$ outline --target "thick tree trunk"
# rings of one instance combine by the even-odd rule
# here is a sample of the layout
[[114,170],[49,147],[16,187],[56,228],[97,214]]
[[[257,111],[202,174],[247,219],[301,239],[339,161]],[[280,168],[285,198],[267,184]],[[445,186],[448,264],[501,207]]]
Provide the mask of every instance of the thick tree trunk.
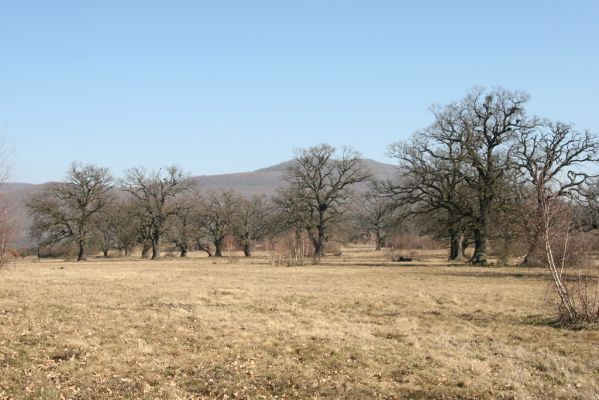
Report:
[[83,261],[87,260],[86,247],[86,245],[85,240],[81,239],[80,239],[78,243],[79,250],[78,251],[78,256],[77,261]]
[[537,189],[537,201],[536,220],[530,233],[529,247],[528,248],[527,253],[521,265],[530,267],[537,266],[548,266],[545,250],[542,245],[543,229],[541,225],[544,217],[543,212],[544,207],[543,204],[544,201],[543,196],[544,191],[541,189]]
[[525,257],[521,264],[522,266],[533,267],[538,267],[547,266],[547,259],[541,246],[541,241],[539,236],[535,235],[535,237],[531,238],[531,241]]
[[490,208],[491,198],[485,194],[479,201],[479,212],[478,225],[474,231],[475,247],[473,256],[470,263],[483,266],[487,265],[487,253],[488,231],[490,216]]
[[152,255],[151,259],[154,260],[159,260],[161,256],[160,252],[160,248],[161,238],[159,233],[156,233],[152,235]]
[[316,227],[317,231],[317,237],[314,236],[312,232],[309,231],[309,235],[314,247],[314,255],[319,258],[326,255],[325,254],[326,240],[325,221],[323,212],[321,210],[319,217],[319,223]]
[[461,250],[462,258],[466,259],[468,257],[466,253],[467,250],[470,245],[470,242],[467,240],[463,239],[462,242],[461,246]]
[[222,257],[222,241],[220,238],[219,240],[215,240],[214,244],[215,248],[214,256],[217,257]]
[[325,256],[326,239],[324,225],[320,225],[319,227],[318,225],[318,236],[315,243],[315,254],[317,257],[321,257]]
[[210,248],[210,244],[205,246],[200,239],[195,239],[197,247],[197,249],[201,251],[205,251],[208,255],[210,257],[214,256]]
[[450,251],[449,260],[454,261],[460,261],[463,256],[463,251],[462,247],[464,242],[464,235],[460,232],[451,229],[449,230],[450,240]]
[[180,257],[187,257],[188,251],[188,246],[189,248],[187,241],[183,240],[183,241],[176,240],[175,243],[176,247],[179,249],[180,253]]
[[375,251],[380,251],[381,249],[381,245],[382,239],[381,234],[379,229],[376,229],[375,232],[375,238],[376,242],[375,247]]
[[487,260],[486,256],[487,252],[487,234],[486,229],[475,229],[474,234],[475,238],[474,242],[475,246],[474,253],[470,263],[483,266],[487,265]]
[[107,248],[105,248],[102,250],[103,254],[104,257],[108,257],[109,249]]
[[314,249],[314,254],[315,256],[320,257],[324,255],[324,243],[318,238],[313,238],[312,241]]
[[141,259],[142,258],[148,258],[148,253],[151,248],[151,244],[149,242],[145,241],[144,242],[142,245]]
[[249,241],[245,241],[247,242],[244,242],[243,249],[244,254],[246,257],[250,257],[251,255],[251,247]]

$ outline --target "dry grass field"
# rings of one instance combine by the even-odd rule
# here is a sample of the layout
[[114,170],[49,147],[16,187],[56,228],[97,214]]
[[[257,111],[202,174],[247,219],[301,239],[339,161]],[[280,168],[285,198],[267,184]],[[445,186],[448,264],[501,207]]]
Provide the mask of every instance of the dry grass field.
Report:
[[269,265],[264,258],[211,260],[207,258],[169,259],[158,262],[135,260],[93,260],[82,263],[53,261],[21,262],[0,272],[0,399],[91,399],[114,398],[167,399],[208,398],[235,399],[384,398],[388,399],[433,398],[597,399],[599,395],[599,330],[558,329],[549,323],[552,312],[548,278],[542,269],[480,268],[447,265],[439,259],[420,258],[409,264],[392,263],[377,255],[354,255],[347,257],[329,257],[319,266],[289,267]]

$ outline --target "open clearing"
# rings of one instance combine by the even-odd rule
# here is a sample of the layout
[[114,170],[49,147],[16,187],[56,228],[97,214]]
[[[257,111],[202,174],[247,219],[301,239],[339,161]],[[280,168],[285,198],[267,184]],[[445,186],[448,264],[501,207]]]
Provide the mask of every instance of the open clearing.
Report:
[[599,395],[599,330],[555,329],[548,322],[552,315],[547,276],[542,269],[484,268],[445,265],[442,261],[426,260],[410,265],[393,264],[372,256],[327,258],[322,266],[288,267],[267,265],[265,258],[214,261],[208,258],[172,259],[156,262],[137,260],[94,260],[83,263],[59,262],[23,262],[0,272],[0,398],[60,399],[127,398],[356,398],[565,398],[596,399]]

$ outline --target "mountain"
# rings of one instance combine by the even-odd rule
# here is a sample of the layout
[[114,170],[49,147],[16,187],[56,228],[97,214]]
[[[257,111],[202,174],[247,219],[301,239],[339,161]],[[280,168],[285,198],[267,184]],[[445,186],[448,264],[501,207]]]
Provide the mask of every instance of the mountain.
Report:
[[[197,184],[201,191],[234,190],[246,196],[261,194],[268,196],[274,195],[278,188],[285,186],[283,177],[288,167],[293,165],[294,160],[290,160],[272,166],[249,172],[227,174],[194,176],[192,178]],[[51,183],[36,184],[7,182],[0,186],[0,198],[4,199],[10,208],[13,222],[20,242],[26,244],[31,220],[25,205],[27,198],[45,189]],[[364,159],[363,164],[372,174],[377,179],[384,179],[392,177],[396,172],[396,167],[392,165],[378,162],[370,159]],[[361,190],[366,186],[362,185]]]
[[[235,190],[244,195],[264,194],[268,196],[275,194],[277,189],[285,185],[283,177],[288,168],[294,164],[295,160],[290,160],[275,165],[250,172],[202,176],[197,176],[193,178],[201,190],[209,191],[214,190]],[[392,177],[396,171],[396,167],[392,165],[378,162],[370,159],[365,159],[363,164],[373,175],[377,179],[384,179]]]

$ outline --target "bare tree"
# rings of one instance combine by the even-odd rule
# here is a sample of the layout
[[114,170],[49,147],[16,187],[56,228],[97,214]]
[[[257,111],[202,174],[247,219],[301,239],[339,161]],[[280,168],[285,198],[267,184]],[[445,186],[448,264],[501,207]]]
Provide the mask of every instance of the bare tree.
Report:
[[397,208],[397,203],[384,192],[382,184],[378,186],[376,182],[371,185],[368,191],[362,194],[357,211],[357,221],[362,231],[366,233],[369,237],[373,237],[375,244],[375,250],[379,252],[384,244],[387,234],[397,225],[397,217],[393,214]]
[[141,222],[138,220],[134,200],[130,199],[116,199],[110,203],[95,216],[94,228],[99,239],[104,255],[107,256],[110,249],[113,248],[119,250],[119,255],[130,256],[135,245],[140,241],[140,235],[139,231]]
[[0,185],[4,184],[7,180],[10,174],[11,169],[11,165],[12,154],[11,150],[7,144],[6,138],[2,135],[0,135]]
[[559,122],[555,123],[545,121],[537,128],[523,131],[517,138],[517,145],[514,149],[513,154],[520,171],[522,179],[521,185],[530,187],[533,196],[534,210],[528,224],[529,232],[528,237],[529,243],[528,250],[523,265],[544,265],[546,261],[545,252],[541,243],[543,234],[547,230],[543,223],[545,209],[544,205],[548,191],[558,198],[567,196],[581,190],[590,177],[590,167],[592,163],[599,161],[599,144],[596,138],[588,132],[577,132],[571,125]]
[[[240,200],[240,196],[236,193],[232,191],[217,191],[208,193],[199,200],[199,212],[196,214],[194,222],[198,229],[200,237],[195,241],[206,251],[206,239],[213,244],[214,248],[213,256],[222,257],[222,248],[226,235],[232,233],[233,224]],[[207,250],[209,255],[211,251]]]
[[251,256],[252,246],[256,240],[260,240],[265,237],[268,231],[270,222],[269,215],[270,208],[264,196],[255,196],[250,199],[240,198],[233,223],[233,232],[237,242],[242,248],[246,257]]
[[73,240],[78,246],[78,261],[85,260],[92,219],[99,212],[107,205],[110,200],[109,193],[112,187],[112,178],[108,169],[96,166],[92,164],[84,165],[73,163],[69,169],[65,181],[53,184],[41,193],[33,196],[28,200],[27,205],[33,217],[32,236],[43,243],[52,244],[67,240]]
[[328,144],[322,144],[311,148],[297,150],[294,164],[287,171],[285,176],[288,186],[280,191],[276,201],[280,208],[286,211],[295,225],[301,226],[306,230],[313,245],[315,256],[325,256],[325,247],[329,237],[329,227],[340,220],[348,210],[347,203],[353,195],[352,186],[368,179],[370,175],[363,167],[360,154],[345,146],[340,154],[336,154],[336,149]]
[[99,243],[104,257],[108,257],[110,251],[116,244],[116,235],[115,231],[117,222],[115,218],[116,211],[112,201],[109,204],[97,213],[92,220],[92,235]]
[[4,194],[0,192],[0,268],[8,263],[12,259],[14,259],[16,252],[11,246],[15,237],[15,223],[13,213],[13,208],[10,203],[6,201]]
[[197,209],[198,205],[195,203],[198,198],[198,193],[194,193],[188,196],[185,196],[179,199],[177,209],[170,223],[170,228],[168,232],[168,237],[179,250],[180,252],[180,257],[187,257],[188,253],[193,242],[194,237],[197,236],[193,222],[194,220],[194,215],[197,215]]
[[[0,193],[0,267],[6,264],[11,257],[11,253],[15,253],[10,247],[15,235],[15,225],[13,219],[13,208],[7,201],[4,195]],[[4,184],[8,178],[11,167],[11,153],[7,145],[4,137],[0,135],[0,187]]]
[[178,166],[168,166],[156,171],[148,171],[144,168],[140,167],[133,168],[126,171],[126,176],[121,182],[121,188],[132,195],[136,200],[138,206],[146,220],[142,223],[141,228],[147,231],[152,247],[152,260],[160,259],[160,249],[162,237],[169,227],[167,220],[177,213],[178,207],[176,197],[190,189],[192,183]]
[[477,196],[467,185],[464,176],[471,173],[467,162],[464,148],[461,144],[453,122],[455,118],[453,108],[445,111],[433,108],[435,122],[427,128],[416,132],[409,141],[395,143],[389,146],[388,154],[399,161],[398,178],[384,183],[383,190],[394,199],[397,208],[401,208],[403,217],[423,216],[434,220],[434,232],[437,237],[449,237],[450,247],[449,260],[458,260],[462,258],[465,232],[471,226],[477,205],[471,200]]
[[525,92],[510,91],[500,88],[495,88],[489,91],[482,89],[475,89],[460,102],[451,106],[449,124],[454,124],[457,137],[464,148],[467,163],[472,166],[473,175],[465,174],[464,179],[477,195],[477,203],[474,231],[475,248],[472,263],[485,265],[487,261],[487,245],[493,207],[506,174],[512,166],[509,154],[514,138],[533,127],[536,122],[526,119],[524,108],[530,97]]
[[[471,194],[463,198],[474,198],[475,202],[468,212],[475,243],[474,254],[471,261],[476,264],[485,265],[487,261],[487,246],[494,209],[505,185],[506,175],[515,168],[510,157],[510,151],[514,143],[514,138],[523,132],[533,128],[537,121],[526,118],[524,107],[529,97],[526,93],[495,88],[488,91],[481,88],[475,88],[462,100],[443,107],[432,107],[435,123],[420,135],[422,137],[416,145],[416,156],[399,156],[408,165],[415,159],[419,165],[422,158],[417,154],[424,154],[425,166],[441,165],[442,170],[453,173],[460,183],[464,182]],[[428,186],[427,182],[422,187]]]

